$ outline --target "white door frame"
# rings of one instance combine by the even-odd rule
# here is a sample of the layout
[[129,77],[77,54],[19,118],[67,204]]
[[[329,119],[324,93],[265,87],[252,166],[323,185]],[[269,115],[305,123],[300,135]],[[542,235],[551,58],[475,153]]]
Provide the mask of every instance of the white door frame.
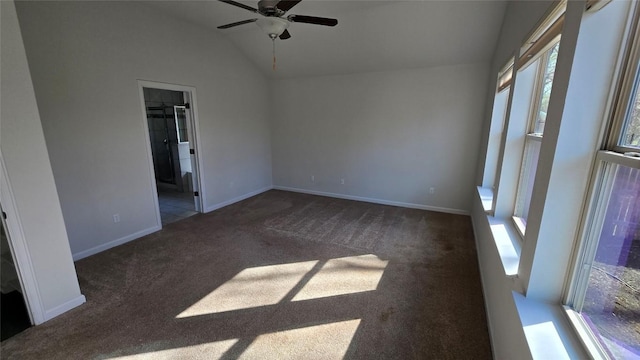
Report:
[[143,88],[151,88],[184,92],[186,95],[184,101],[190,104],[188,111],[189,126],[191,133],[189,139],[190,148],[195,150],[192,159],[192,171],[193,191],[198,191],[199,195],[194,200],[200,205],[196,207],[196,211],[201,212],[205,209],[204,200],[206,193],[203,178],[203,170],[202,158],[199,150],[200,136],[197,103],[196,88],[191,86],[173,84],[143,80],[138,80],[139,93],[141,104],[143,125],[145,130],[145,143],[147,151],[151,188],[154,192],[154,199],[158,226],[161,228],[162,224],[159,206],[151,145],[149,135],[149,127],[146,112],[146,107]]
[[38,325],[46,321],[44,308],[33,264],[27,244],[20,218],[17,216],[18,212],[10,181],[6,170],[4,160],[0,151],[0,201],[2,204],[2,210],[8,214],[7,219],[2,219],[1,221],[7,236],[9,245],[20,284],[23,292],[23,296],[30,319],[32,325]]

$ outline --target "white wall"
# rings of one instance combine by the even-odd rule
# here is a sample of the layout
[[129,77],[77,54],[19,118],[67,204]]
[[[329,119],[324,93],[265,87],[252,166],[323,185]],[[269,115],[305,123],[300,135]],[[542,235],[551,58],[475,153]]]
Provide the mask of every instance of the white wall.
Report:
[[[272,130],[273,178],[274,186],[357,197],[447,211],[466,212],[470,210],[480,131],[486,91],[488,66],[484,64],[472,64],[419,69],[297,79],[276,81],[273,87],[275,109]],[[428,193],[431,187],[435,188],[435,194]]]
[[[206,193],[204,209],[213,209],[218,205],[271,186],[271,151],[268,112],[268,83],[239,51],[216,33],[179,21],[136,2],[20,2],[17,7],[45,136],[73,254],[88,255],[95,251],[145,234],[158,228],[152,183],[145,141],[148,133],[143,121],[137,79],[192,86],[197,89],[200,155],[204,166],[202,175]],[[114,224],[112,214],[120,214],[120,222]]]
[[15,259],[24,274],[29,275],[24,285],[35,322],[40,323],[84,302],[85,297],[81,295],[71,255],[67,234],[42,130],[40,118],[13,1],[1,1],[1,75],[0,150],[1,182],[0,201],[7,216],[8,232],[19,251]]

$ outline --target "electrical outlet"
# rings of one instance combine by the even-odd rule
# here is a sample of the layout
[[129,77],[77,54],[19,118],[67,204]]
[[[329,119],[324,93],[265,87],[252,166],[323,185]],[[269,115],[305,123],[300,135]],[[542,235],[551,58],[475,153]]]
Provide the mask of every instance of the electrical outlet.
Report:
[[315,176],[313,175],[311,175],[311,182],[315,182]]
[[344,185],[345,183],[345,179],[343,178],[341,178],[341,184]]
[[235,184],[232,180],[229,184],[229,187],[232,188],[236,185]]
[[119,223],[120,221],[120,215],[118,214],[114,214],[113,217],[113,222],[115,223]]
[[435,192],[435,188],[434,187],[430,187],[429,189],[429,193],[432,194],[436,193]]

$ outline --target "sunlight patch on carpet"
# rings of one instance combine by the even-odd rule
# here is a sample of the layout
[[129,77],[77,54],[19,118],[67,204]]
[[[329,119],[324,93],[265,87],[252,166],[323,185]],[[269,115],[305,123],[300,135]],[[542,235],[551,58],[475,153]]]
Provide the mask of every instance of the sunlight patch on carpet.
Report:
[[348,349],[354,335],[360,323],[359,319],[332,323],[295,329],[260,335],[238,359],[343,359]]
[[276,304],[286,296],[314,266],[318,261],[303,262],[256,267],[243,270],[231,279],[179,314],[176,318],[182,318],[257,307]]
[[219,341],[189,346],[156,351],[149,351],[132,355],[115,357],[110,359],[117,360],[143,360],[147,359],[160,360],[187,359],[218,359],[236,343],[238,342],[238,339],[228,339],[230,340]]
[[321,269],[296,295],[292,301],[296,301],[313,299],[376,290],[388,262],[380,259],[376,255],[369,254],[367,255],[355,256],[339,258],[328,260]]

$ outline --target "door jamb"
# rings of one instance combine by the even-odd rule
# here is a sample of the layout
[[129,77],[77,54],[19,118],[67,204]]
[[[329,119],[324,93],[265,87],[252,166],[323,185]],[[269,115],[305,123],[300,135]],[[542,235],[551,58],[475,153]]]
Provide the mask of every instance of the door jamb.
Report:
[[17,208],[9,177],[7,175],[4,160],[0,151],[0,199],[2,202],[2,210],[9,214],[6,219],[1,220],[7,234],[9,246],[13,257],[14,263],[20,284],[22,288],[24,301],[30,318],[31,324],[38,325],[46,321],[44,307],[39,289],[39,287],[32,261]]
[[153,192],[154,203],[156,208],[156,215],[158,227],[162,228],[162,224],[157,193],[157,188],[150,142],[148,120],[146,114],[146,107],[143,88],[152,88],[166,90],[179,91],[188,93],[188,99],[190,106],[191,116],[190,116],[193,135],[190,139],[190,148],[194,149],[196,172],[198,189],[192,189],[199,192],[199,196],[195,197],[200,206],[200,212],[204,212],[204,200],[206,192],[205,189],[202,170],[203,169],[202,158],[199,151],[200,137],[196,89],[195,87],[183,85],[173,84],[143,80],[137,80],[139,93],[141,101],[142,116],[145,136],[145,143],[149,168],[151,186],[150,188]]

